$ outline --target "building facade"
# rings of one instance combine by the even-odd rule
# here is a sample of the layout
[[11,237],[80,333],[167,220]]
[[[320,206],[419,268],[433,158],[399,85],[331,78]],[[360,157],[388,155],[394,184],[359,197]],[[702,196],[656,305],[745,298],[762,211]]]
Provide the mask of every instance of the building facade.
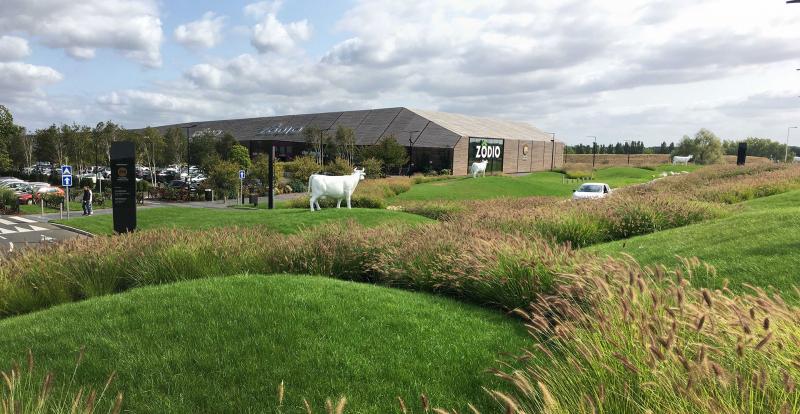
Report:
[[192,127],[189,131],[191,138],[204,135],[221,136],[228,133],[249,149],[252,156],[267,152],[270,145],[274,145],[279,158],[289,160],[300,155],[314,154],[302,131],[312,126],[332,134],[340,125],[354,130],[356,146],[369,146],[386,137],[392,137],[409,151],[412,171],[449,170],[455,175],[466,175],[472,162],[488,160],[487,172],[521,173],[559,168],[564,164],[564,143],[526,123],[440,112],[402,108],[364,110],[198,122],[155,127],[165,134],[167,129]]

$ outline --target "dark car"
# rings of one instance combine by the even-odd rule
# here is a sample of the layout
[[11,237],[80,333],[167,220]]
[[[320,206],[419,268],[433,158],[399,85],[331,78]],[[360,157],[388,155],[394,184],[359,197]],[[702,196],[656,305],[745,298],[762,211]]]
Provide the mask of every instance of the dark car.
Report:
[[192,191],[197,190],[197,184],[193,183],[188,183],[182,180],[174,180],[169,183],[169,187],[176,189],[186,189]]

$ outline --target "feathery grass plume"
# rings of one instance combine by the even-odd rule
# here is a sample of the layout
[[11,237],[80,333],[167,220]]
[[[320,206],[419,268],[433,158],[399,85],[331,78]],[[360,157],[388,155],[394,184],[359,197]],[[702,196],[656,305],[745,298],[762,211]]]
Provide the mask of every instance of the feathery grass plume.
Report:
[[754,349],[759,350],[765,346],[770,340],[772,338],[773,332],[768,332],[756,345]]
[[346,397],[342,396],[338,401],[335,408],[334,413],[335,414],[343,414],[347,401]]
[[407,414],[408,412],[407,406],[406,405],[403,399],[399,396],[395,397],[397,398],[400,408],[400,409],[403,414]]
[[277,393],[278,403],[279,407],[283,405],[284,398],[285,394],[285,388],[284,381],[281,381],[277,389]]
[[423,393],[420,396],[421,404],[424,411],[427,412],[429,411],[430,407],[429,401],[427,396]]

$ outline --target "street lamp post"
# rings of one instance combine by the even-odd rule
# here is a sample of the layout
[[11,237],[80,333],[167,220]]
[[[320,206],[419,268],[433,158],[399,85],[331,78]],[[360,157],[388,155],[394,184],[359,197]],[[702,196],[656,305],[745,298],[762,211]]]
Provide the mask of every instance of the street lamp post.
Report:
[[592,178],[595,169],[596,149],[597,148],[596,141],[597,137],[595,136],[586,136],[593,138],[593,143],[592,156],[593,154],[592,161]]
[[188,184],[190,177],[190,162],[189,158],[190,150],[190,137],[189,130],[197,126],[197,124],[191,124],[193,125],[183,126],[183,127],[186,131],[186,141],[187,143],[186,154],[187,170],[186,181]]
[[797,126],[787,127],[787,134],[785,150],[785,154],[784,161],[785,163],[788,162],[788,152],[789,138],[791,129],[795,129],[798,128]]
[[412,130],[414,131],[407,131],[409,134],[409,162],[408,173],[407,173],[409,177],[412,175],[412,171],[414,163],[413,160],[413,147],[416,142],[419,138],[421,136],[417,136],[417,140],[412,140],[413,133],[417,133],[422,131],[416,130]]

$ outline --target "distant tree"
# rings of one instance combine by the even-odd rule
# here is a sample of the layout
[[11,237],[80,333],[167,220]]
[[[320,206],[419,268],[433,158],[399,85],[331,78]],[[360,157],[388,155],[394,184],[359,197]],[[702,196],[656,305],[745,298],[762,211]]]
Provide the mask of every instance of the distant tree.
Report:
[[155,172],[158,161],[163,158],[163,151],[165,146],[165,142],[164,138],[158,130],[154,128],[148,127],[143,131],[138,147],[140,147],[141,155],[142,155],[141,159],[151,170],[151,181],[154,186],[156,185],[156,176]]
[[[789,160],[793,159],[795,152],[790,149],[788,155],[786,154],[787,150],[785,144],[769,139],[765,138],[747,137],[744,141],[747,145],[747,154],[751,156],[765,157],[777,161],[784,161],[785,155]],[[736,155],[738,152],[739,141],[729,140],[725,140],[722,145],[724,153],[728,155]]]
[[217,151],[217,138],[210,134],[201,134],[200,136],[191,138],[189,145],[189,162],[200,167],[206,171],[210,171],[210,169],[217,161],[221,159],[220,155]]
[[231,149],[229,155],[229,161],[230,161],[238,165],[242,169],[246,170],[250,168],[251,164],[251,161],[248,149],[242,145],[236,144]]
[[343,159],[348,160],[346,161],[352,165],[355,153],[355,134],[353,129],[340,125],[339,125],[336,130],[333,141],[336,149],[336,156]]
[[712,164],[721,162],[723,155],[722,144],[719,138],[710,131],[706,129],[702,129],[696,133],[694,137],[684,136],[677,148],[675,150],[674,155],[679,155],[683,156],[694,155],[693,162],[700,164]]
[[384,167],[387,171],[391,171],[396,168],[398,169],[408,162],[408,158],[406,148],[397,142],[393,135],[382,138],[377,144],[366,147],[363,151],[361,159],[373,158],[380,159],[383,163]]
[[324,163],[326,149],[329,145],[332,139],[328,133],[320,129],[319,127],[313,125],[304,128],[303,133],[306,143],[312,146],[318,164],[323,165]]
[[186,143],[185,145],[186,140],[181,130],[177,128],[169,128],[164,135],[164,149],[162,154],[161,165],[180,164],[185,160]]
[[45,161],[53,163],[56,163],[57,159],[56,150],[56,143],[59,139],[59,132],[58,128],[54,123],[51,126],[45,129],[36,130],[34,135],[35,147],[34,153],[36,157],[37,161]]
[[23,132],[22,128],[14,124],[13,117],[9,109],[2,105],[0,105],[0,171],[5,170],[9,170],[12,166],[12,159],[11,155],[12,149],[12,141],[16,139]]
[[221,139],[217,142],[215,146],[217,152],[223,160],[229,160],[231,155],[231,151],[234,146],[238,145],[238,141],[229,133],[225,133]]
[[667,145],[665,141],[662,141],[658,151],[658,154],[664,154],[668,153],[668,149]]
[[238,175],[239,167],[235,162],[220,160],[211,166],[208,179],[211,186],[218,193],[222,194],[224,200],[227,200],[229,194],[233,192],[237,187],[239,183]]
[[32,135],[27,134],[24,128],[20,127],[17,135],[12,138],[10,149],[10,157],[17,168],[21,169],[33,165],[34,161],[33,150],[34,152],[34,140]]

